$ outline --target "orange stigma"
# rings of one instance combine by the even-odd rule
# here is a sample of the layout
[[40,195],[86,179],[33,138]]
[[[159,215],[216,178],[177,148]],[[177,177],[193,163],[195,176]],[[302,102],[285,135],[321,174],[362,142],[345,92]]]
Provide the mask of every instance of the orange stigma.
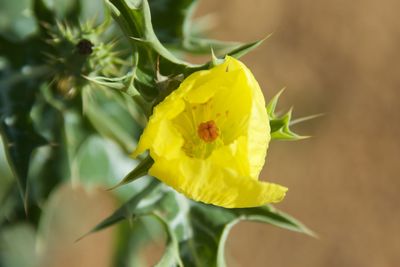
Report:
[[219,130],[216,124],[213,120],[211,120],[206,122],[200,123],[200,125],[198,127],[198,134],[200,138],[204,141],[208,143],[210,143],[216,140],[219,135]]

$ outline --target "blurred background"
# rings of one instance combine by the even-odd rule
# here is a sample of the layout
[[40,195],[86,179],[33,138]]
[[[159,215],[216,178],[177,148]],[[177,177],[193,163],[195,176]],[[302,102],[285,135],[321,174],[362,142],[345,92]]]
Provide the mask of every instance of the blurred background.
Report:
[[[263,45],[242,59],[252,71],[269,99],[285,86],[285,91],[280,100],[280,109],[287,110],[294,104],[294,118],[323,112],[325,116],[294,128],[301,134],[314,136],[309,139],[296,142],[274,142],[270,147],[266,165],[262,177],[289,187],[287,198],[277,206],[302,221],[319,235],[317,239],[257,223],[241,223],[234,228],[228,240],[227,259],[229,267],[251,266],[316,267],[358,266],[377,267],[400,266],[400,216],[399,207],[400,167],[399,160],[400,142],[397,138],[400,134],[400,110],[397,103],[400,98],[399,52],[400,42],[400,23],[398,19],[399,1],[354,0],[297,1],[281,0],[223,1],[201,0],[197,16],[210,14],[215,26],[210,33],[213,38],[247,42],[261,39],[270,33],[274,33]],[[114,231],[108,230],[91,236],[76,244],[72,241],[115,209],[115,200],[106,192],[94,188],[89,192],[77,187],[62,187],[50,202],[56,208],[45,217],[46,238],[40,245],[45,248],[40,252],[49,255],[40,266],[109,266]],[[27,226],[22,239],[25,250],[34,250],[35,242],[34,231]],[[31,255],[17,255],[21,267],[34,265]],[[156,243],[147,253],[150,259],[162,249],[162,245]],[[1,240],[16,240],[11,231],[7,236],[0,236]]]
[[234,229],[229,239],[228,257],[230,266],[305,266],[309,267],[328,266],[400,266],[400,195],[398,191],[400,187],[400,142],[398,138],[400,131],[400,71],[399,64],[400,26],[397,13],[399,2],[392,0],[377,1],[371,0],[354,1],[334,0],[317,1],[257,0],[245,2],[237,0],[227,1],[202,0],[200,13],[213,12],[217,23],[211,35],[220,39],[247,41],[259,39],[270,33],[274,33],[263,45],[243,59],[256,76],[268,99],[283,87],[287,87],[281,99],[281,109],[294,105],[294,117],[323,112],[325,116],[295,128],[302,134],[313,135],[311,139],[292,143],[274,142],[270,148],[263,176],[270,180],[276,181],[289,187],[287,197],[278,207],[298,218],[318,233],[319,240],[254,223],[242,223]]

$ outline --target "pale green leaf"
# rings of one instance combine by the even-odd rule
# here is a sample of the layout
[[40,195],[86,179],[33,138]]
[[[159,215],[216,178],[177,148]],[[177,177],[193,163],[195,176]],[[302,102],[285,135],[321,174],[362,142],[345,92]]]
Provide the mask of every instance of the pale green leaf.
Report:
[[171,229],[171,225],[161,216],[157,214],[153,214],[153,216],[159,220],[163,226],[167,235],[167,238],[166,247],[163,255],[159,262],[155,265],[156,267],[173,266],[178,266],[183,267],[183,264],[180,258],[178,240],[174,231]]

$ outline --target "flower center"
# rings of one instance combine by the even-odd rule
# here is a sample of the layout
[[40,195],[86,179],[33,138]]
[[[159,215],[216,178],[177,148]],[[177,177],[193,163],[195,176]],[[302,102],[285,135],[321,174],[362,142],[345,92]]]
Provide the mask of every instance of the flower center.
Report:
[[214,120],[209,120],[211,121],[204,122],[199,124],[197,132],[199,137],[205,142],[207,143],[211,143],[216,140],[219,135],[219,130]]

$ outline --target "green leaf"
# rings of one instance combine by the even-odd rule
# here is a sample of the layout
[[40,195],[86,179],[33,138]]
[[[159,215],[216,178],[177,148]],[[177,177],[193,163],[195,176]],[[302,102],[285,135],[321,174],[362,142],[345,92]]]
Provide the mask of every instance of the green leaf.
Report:
[[260,45],[267,39],[272,35],[268,35],[268,36],[260,40],[250,43],[241,45],[241,46],[226,54],[236,58],[239,58],[245,55],[251,51],[256,48]]
[[32,0],[21,0],[17,1],[0,1],[0,34],[12,41],[22,41],[35,34],[38,28],[34,17],[32,13],[28,12],[32,3]]
[[[165,254],[158,266],[172,266],[179,265],[181,259],[183,266],[204,266],[211,267],[216,266],[221,267],[225,266],[224,252],[226,240],[232,227],[240,221],[247,220],[270,224],[285,229],[310,235],[314,235],[312,231],[292,217],[270,206],[242,209],[227,209],[215,206],[192,201],[163,184],[159,190],[152,195],[148,195],[145,191],[135,196],[112,215],[95,227],[91,232],[99,231],[124,219],[134,218],[140,216],[155,214],[161,221],[168,237]],[[140,201],[148,203],[145,207],[141,207]],[[179,257],[177,256],[177,244],[179,244]]]
[[[219,55],[238,47],[241,43],[233,42],[226,42],[205,38],[203,38],[204,32],[197,32],[197,23],[192,21],[193,14],[198,2],[197,0],[149,0],[149,4],[151,12],[152,22],[155,32],[161,43],[169,48],[174,50],[193,53],[196,54],[208,54],[211,48],[215,50]],[[168,24],[164,22],[168,20]]]
[[285,229],[297,232],[306,234],[312,236],[316,236],[314,232],[312,231],[299,221],[288,214],[278,210],[274,206],[270,205],[245,209],[233,209],[234,213],[239,216],[240,220],[248,220],[266,223]]
[[[146,101],[150,103],[157,103],[165,97],[166,93],[170,92],[176,88],[175,84],[171,82],[171,87],[166,90],[153,77],[163,76],[169,78],[175,77],[182,74],[185,77],[196,71],[207,69],[213,64],[210,62],[200,65],[191,64],[178,58],[165,47],[160,41],[156,34],[152,23],[158,24],[158,16],[165,16],[174,18],[172,14],[179,13],[178,21],[184,21],[188,23],[190,15],[192,11],[194,1],[189,0],[170,3],[170,0],[158,1],[150,2],[155,15],[152,19],[148,0],[138,0],[134,1],[122,0],[106,0],[115,20],[130,41],[134,51],[133,85]],[[222,47],[226,50],[234,49],[227,54],[236,57],[240,57],[260,45],[263,40],[237,47],[239,45],[235,43],[225,44],[221,42],[200,39],[186,38],[189,27],[184,25],[184,29],[176,29],[177,26],[165,26],[160,28],[161,36],[171,36],[165,37],[165,41],[170,41],[183,39],[186,44],[198,45],[202,43],[204,49],[210,50],[211,48],[220,50]],[[213,47],[205,47],[210,45]]]
[[21,224],[17,224],[7,227],[2,228],[0,232],[0,242],[1,246],[0,253],[0,265],[4,266],[33,267],[37,267],[38,261],[38,257],[36,253],[36,234],[34,228],[28,224],[25,223]]
[[[85,78],[94,84],[99,86],[124,92],[131,97],[131,98],[142,110],[146,114],[150,114],[151,103],[145,100],[145,98],[149,97],[151,102],[154,98],[154,92],[150,92],[151,97],[148,96],[148,92],[139,92],[137,88],[134,87],[135,77],[137,78],[136,83],[144,83],[142,80],[145,74],[137,75],[138,69],[134,68],[133,72],[128,73],[128,74],[121,77],[117,77],[113,78],[97,76],[93,77],[89,76],[85,76]],[[142,119],[138,119],[137,111],[135,111],[135,117],[138,122],[143,122]],[[124,105],[129,107],[127,108],[132,112],[132,105]],[[151,76],[146,78],[151,80]]]
[[152,24],[155,30],[156,34],[162,43],[174,44],[179,43],[184,39],[184,35],[188,34],[187,31],[190,30],[190,19],[195,8],[197,0],[148,0],[152,16]]
[[125,75],[127,76],[111,78],[109,77],[94,76],[96,77],[85,76],[86,79],[95,84],[99,85],[113,89],[125,91],[129,91],[128,90],[130,79],[129,75]]
[[[33,123],[32,116],[32,108],[37,101],[40,94],[40,86],[47,75],[51,74],[51,70],[46,65],[24,65],[28,61],[34,63],[42,60],[37,52],[41,42],[34,37],[22,43],[13,43],[0,39],[1,45],[1,51],[7,58],[8,65],[0,71],[0,134],[2,135],[4,143],[4,149],[6,153],[8,162],[18,183],[18,187],[23,200],[25,212],[33,201],[29,200],[33,189],[28,180],[28,175],[31,165],[32,157],[35,153],[36,149],[49,143],[43,136]],[[36,194],[42,194],[36,191],[40,186],[34,189]],[[52,177],[53,181],[57,181],[57,177]],[[38,190],[44,192],[44,186]],[[53,117],[50,113],[46,118]],[[18,69],[21,71],[13,71],[13,69]]]
[[116,185],[111,188],[110,190],[112,190],[123,185],[130,183],[146,175],[147,175],[148,171],[154,163],[153,159],[149,156],[148,156],[144,159],[130,172]]
[[139,134],[138,130],[142,127],[137,124],[126,106],[126,103],[122,99],[121,93],[116,92],[109,90],[105,90],[101,88],[95,88],[87,85],[82,91],[82,102],[84,115],[88,118],[92,125],[100,134],[113,140],[119,144],[121,148],[125,150],[127,153],[135,148],[136,144],[135,139]]
[[[265,38],[251,43],[243,44],[232,44],[232,46],[229,50],[231,51],[225,54],[225,56],[221,56],[217,57],[215,54],[215,50],[213,46],[208,47],[209,51],[211,51],[211,61],[202,65],[194,67],[188,71],[187,71],[186,75],[187,75],[196,71],[205,70],[203,69],[208,69],[219,64],[223,61],[226,55],[239,59],[240,58],[253,50],[263,43],[263,41],[267,39],[270,35]],[[232,51],[232,47],[236,47],[233,49]]]
[[158,180],[152,179],[151,181],[142,191],[135,195],[112,214],[94,227],[94,228],[77,240],[77,241],[83,238],[92,233],[97,232],[115,224],[125,219],[133,220],[137,216],[145,214],[151,210],[154,204],[159,201],[159,196],[152,197],[145,206],[138,207],[141,201],[159,186]]
[[193,237],[183,242],[182,248],[191,251],[184,257],[184,261],[187,265],[194,264],[197,266],[217,266],[221,267],[226,265],[224,257],[225,243],[230,231],[234,225],[243,220],[256,221],[270,224],[279,227],[303,233],[310,234],[311,232],[304,226],[285,214],[266,206],[262,207],[245,209],[225,209],[213,206],[198,203],[192,204],[190,218],[193,231]]
[[[138,65],[142,66],[147,63],[153,63],[151,67],[155,67],[155,59],[160,55],[160,66],[163,66],[165,62],[169,67],[174,65],[178,68],[183,69],[192,65],[177,58],[163,46],[155,34],[152,24],[149,4],[147,0],[128,1],[126,0],[108,0],[107,2],[111,9],[114,17],[124,32],[131,40],[133,45],[139,49],[144,49],[149,51],[154,55],[150,55],[150,58],[140,59]],[[147,53],[138,53],[141,55],[145,55]]]
[[271,134],[271,138],[277,140],[299,140],[304,139],[309,137],[307,136],[301,136],[293,132],[290,128],[291,123],[290,123],[292,115],[292,109],[291,109],[281,117],[275,117],[274,119],[270,119]]
[[35,94],[39,86],[38,82],[33,79],[29,81],[24,79],[27,78],[24,73],[13,73],[12,75],[5,77],[0,76],[0,133],[3,139],[5,153],[11,168],[18,183],[19,190],[23,200],[26,211],[28,207],[28,174],[31,156],[35,149],[48,143],[34,128],[30,114],[31,109],[36,97]]
[[193,54],[208,54],[210,50],[211,49],[212,49],[218,54],[229,54],[229,51],[234,51],[244,45],[238,42],[228,42],[211,39],[206,38],[192,37],[188,37],[184,42],[184,44],[182,48],[183,50]]
[[32,193],[33,201],[36,203],[43,203],[47,198],[53,189],[62,181],[71,178],[69,167],[68,156],[66,148],[65,131],[65,125],[64,114],[57,109],[44,98],[43,95],[39,94],[30,114],[36,131],[48,141],[49,145],[38,149],[31,159],[29,174],[30,186]]
[[10,218],[12,213],[15,212],[15,205],[20,203],[20,198],[16,186],[16,182],[14,178],[11,170],[6,159],[4,152],[2,139],[0,137],[0,198],[0,228],[2,228],[3,222]]
[[[307,136],[302,136],[295,133],[290,129],[290,125],[293,125],[292,120],[292,108],[288,112],[281,116],[278,116],[275,111],[278,103],[279,98],[282,93],[284,89],[279,92],[271,99],[266,108],[269,116],[271,132],[271,139],[276,140],[299,140],[304,139],[309,137]],[[302,121],[309,119],[307,117],[306,119],[302,119]]]
[[133,55],[133,83],[134,87],[141,95],[146,102],[153,104],[158,103],[168,93],[177,88],[175,82],[170,83],[171,88],[166,88],[160,84],[158,79],[153,79],[160,75],[171,79],[172,80],[179,75],[187,76],[196,71],[209,68],[209,64],[197,65],[191,64],[178,58],[172,53],[160,42],[153,29],[149,4],[147,0],[127,1],[129,0],[108,0],[107,3],[112,12],[114,18],[130,41],[134,52]]
[[171,228],[170,224],[161,216],[156,214],[152,215],[159,220],[163,226],[167,235],[167,241],[165,250],[163,255],[159,262],[155,265],[156,267],[173,266],[177,266],[177,265],[181,267],[184,266],[180,257],[178,240],[175,233]]
[[158,204],[157,213],[162,215],[174,232],[179,242],[180,253],[184,266],[225,266],[224,252],[225,242],[232,227],[237,223],[243,220],[255,221],[270,224],[282,228],[311,235],[313,234],[308,228],[290,216],[277,210],[271,206],[265,206],[253,208],[241,209],[227,209],[192,201],[187,199],[180,194],[172,190],[167,190],[164,196]]

